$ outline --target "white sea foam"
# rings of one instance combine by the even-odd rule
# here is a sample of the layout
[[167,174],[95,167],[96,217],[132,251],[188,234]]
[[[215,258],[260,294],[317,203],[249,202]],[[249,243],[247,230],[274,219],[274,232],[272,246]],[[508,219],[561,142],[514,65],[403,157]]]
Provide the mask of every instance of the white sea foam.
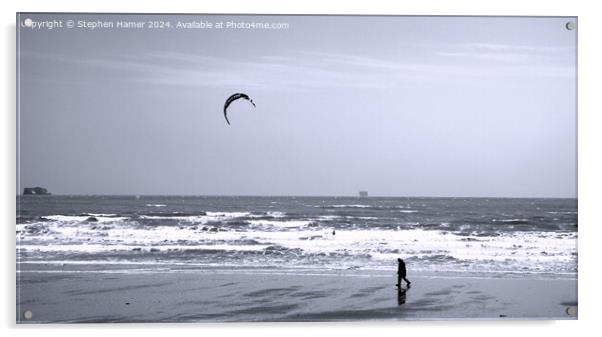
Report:
[[503,219],[499,220],[497,219],[493,219],[493,222],[502,222],[506,223],[517,222],[527,222],[528,220],[529,219],[524,219],[520,218],[522,219]]
[[338,219],[343,217],[336,215],[321,215],[323,216],[318,216],[318,219],[321,220],[326,220],[326,221]]
[[271,226],[285,228],[294,228],[305,227],[312,223],[312,220],[288,220],[284,221],[270,220],[249,220],[248,222],[253,226]]
[[267,215],[272,217],[275,218],[282,218],[286,217],[286,213],[285,212],[275,211],[271,211],[267,212]]
[[251,215],[251,213],[249,212],[206,212],[206,215],[211,217],[220,218],[236,218],[245,217]]
[[239,218],[252,216],[250,212],[206,212],[205,215],[184,215],[186,216],[166,214],[162,215],[143,215],[139,218],[146,219],[152,219],[159,220],[163,219],[178,220],[184,222],[199,224],[204,224],[209,222],[213,222],[224,221]]
[[[576,245],[577,233],[535,232],[523,231],[503,232],[490,236],[461,236],[442,230],[404,229],[336,228],[336,235],[332,234],[334,228],[328,227],[328,222],[317,225],[320,220],[339,219],[336,215],[320,215],[316,219],[286,220],[284,214],[276,213],[271,215],[275,219],[251,219],[251,212],[207,212],[206,215],[190,216],[143,216],[147,219],[177,219],[183,226],[153,225],[141,225],[127,218],[96,214],[97,222],[86,222],[87,216],[72,216],[56,215],[45,217],[53,221],[47,221],[16,225],[19,241],[18,249],[26,253],[43,254],[46,260],[52,258],[52,252],[71,252],[89,254],[108,252],[131,252],[139,247],[141,252],[154,248],[158,254],[171,250],[201,249],[233,252],[261,251],[273,246],[295,251],[295,258],[306,256],[335,256],[331,262],[337,264],[340,257],[351,258],[373,267],[385,266],[401,256],[424,268],[463,268],[468,269],[489,268],[493,265],[512,270],[560,270],[574,264],[576,269]],[[238,218],[246,218],[250,225],[239,227],[224,226],[205,228],[197,225],[217,221],[225,221]],[[470,225],[459,229],[470,232]],[[506,221],[524,221],[517,218]],[[137,258],[133,253],[131,260]],[[212,259],[221,259],[219,255]]]
[[187,250],[212,251],[216,250],[223,251],[235,251],[239,252],[252,251],[261,251],[271,246],[269,245],[230,245],[224,244],[202,245],[168,245],[142,246],[117,244],[113,245],[93,244],[82,244],[70,245],[67,244],[59,246],[27,245],[19,245],[16,249],[37,252],[55,252],[88,253],[97,253],[117,251],[163,252],[170,251],[183,251]]

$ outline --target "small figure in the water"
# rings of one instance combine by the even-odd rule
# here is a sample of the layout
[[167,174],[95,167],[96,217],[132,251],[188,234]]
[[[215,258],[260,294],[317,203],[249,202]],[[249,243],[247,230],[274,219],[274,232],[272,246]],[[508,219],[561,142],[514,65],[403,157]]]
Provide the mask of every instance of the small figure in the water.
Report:
[[332,232],[333,237],[335,234],[336,236],[336,233],[334,229]]
[[396,286],[399,287],[401,286],[401,280],[403,279],[406,283],[407,287],[410,287],[411,282],[406,278],[407,271],[406,270],[405,262],[400,258],[398,258],[398,273],[397,271],[398,276],[398,280]]

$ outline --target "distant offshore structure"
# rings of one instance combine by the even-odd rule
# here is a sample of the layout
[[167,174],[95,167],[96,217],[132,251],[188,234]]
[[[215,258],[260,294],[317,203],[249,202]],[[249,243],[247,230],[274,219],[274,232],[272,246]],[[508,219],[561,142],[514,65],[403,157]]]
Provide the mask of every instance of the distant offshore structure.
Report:
[[368,192],[366,191],[360,191],[359,193],[359,197],[360,199],[364,199],[368,198]]
[[51,194],[46,188],[38,187],[35,187],[31,188],[24,188],[23,193],[23,195],[51,195]]

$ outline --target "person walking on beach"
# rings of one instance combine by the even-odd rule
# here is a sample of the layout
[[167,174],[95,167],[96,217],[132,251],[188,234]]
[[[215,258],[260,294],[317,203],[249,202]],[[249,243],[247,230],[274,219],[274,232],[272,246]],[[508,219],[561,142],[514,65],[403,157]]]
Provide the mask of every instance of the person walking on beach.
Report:
[[411,283],[406,277],[407,272],[406,269],[405,262],[400,258],[398,258],[398,270],[397,275],[398,273],[398,278],[396,286],[399,287],[401,286],[401,280],[403,279],[406,283],[407,287],[409,287]]

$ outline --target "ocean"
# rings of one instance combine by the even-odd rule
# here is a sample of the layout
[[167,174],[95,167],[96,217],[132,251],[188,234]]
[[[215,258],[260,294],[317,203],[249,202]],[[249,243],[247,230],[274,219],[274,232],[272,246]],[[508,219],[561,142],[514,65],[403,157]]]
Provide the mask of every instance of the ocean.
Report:
[[17,196],[17,270],[120,272],[137,273],[162,271],[195,270],[204,268],[331,271],[335,270],[367,270],[396,271],[398,256],[406,261],[409,279],[412,275],[443,273],[501,275],[533,275],[575,278],[577,273],[577,254],[578,220],[576,199],[451,198],[381,197],[291,197],[151,196]]

